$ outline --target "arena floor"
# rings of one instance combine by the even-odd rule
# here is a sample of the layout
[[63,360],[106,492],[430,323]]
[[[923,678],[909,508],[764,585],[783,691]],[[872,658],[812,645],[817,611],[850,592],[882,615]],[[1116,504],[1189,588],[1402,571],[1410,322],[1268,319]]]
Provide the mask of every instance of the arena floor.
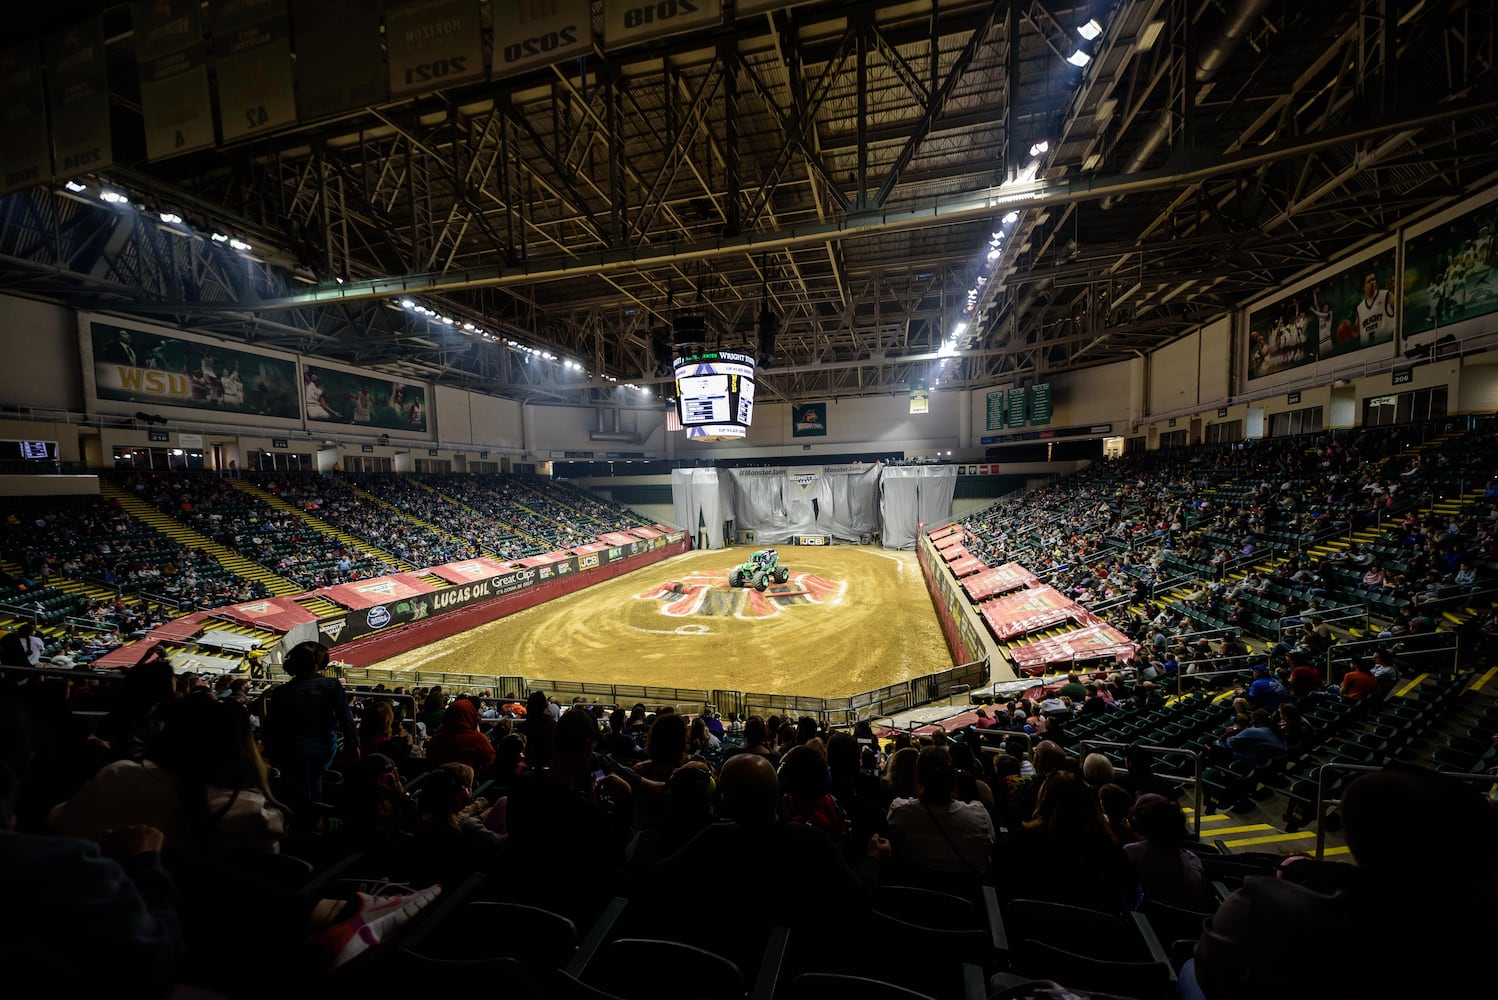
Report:
[[780,547],[780,558],[792,575],[786,584],[772,586],[766,594],[727,587],[727,574],[753,550],[743,547],[688,553],[374,664],[377,668],[470,673],[517,674],[550,679],[780,693],[823,697],[849,695],[949,667],[951,661],[913,552],[890,552],[863,546]]

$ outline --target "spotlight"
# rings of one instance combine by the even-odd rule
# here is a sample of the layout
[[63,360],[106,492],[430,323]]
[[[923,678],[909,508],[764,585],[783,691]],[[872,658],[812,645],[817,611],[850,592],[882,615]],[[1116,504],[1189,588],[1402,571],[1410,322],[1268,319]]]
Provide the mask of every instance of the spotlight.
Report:
[[211,235],[211,240],[215,242],[224,243],[229,241],[230,237],[224,234],[217,232],[213,232]]
[[87,188],[86,185],[72,180],[67,180],[64,185],[67,190],[71,192],[78,193],[84,192]]
[[1065,59],[1068,63],[1076,67],[1084,67],[1090,62],[1091,56],[1080,47]]
[[1017,211],[1011,211],[1003,217],[1002,222],[1006,225],[1013,225],[1018,219],[1019,215]]
[[414,301],[408,298],[402,298],[399,303],[402,308],[407,309],[413,309],[415,305]]
[[1029,152],[1031,156],[1038,156],[1048,151],[1049,145],[1047,140],[1040,140],[1031,146]]
[[1103,29],[1100,23],[1095,18],[1090,20],[1078,27],[1077,32],[1084,40],[1090,41],[1094,40],[1101,35]]
[[990,264],[995,262],[1001,257],[1001,251],[996,248],[990,250],[987,255],[987,260]]
[[125,205],[129,204],[129,198],[122,193],[106,189],[101,192],[100,198],[107,203]]
[[960,322],[954,326],[952,334],[953,339],[965,334],[968,328],[968,324],[964,322]]
[[251,245],[245,241],[235,238],[228,239],[228,244],[232,249],[243,252],[251,251]]
[[161,222],[174,225],[180,224],[184,221],[181,216],[171,212],[161,212],[159,215]]

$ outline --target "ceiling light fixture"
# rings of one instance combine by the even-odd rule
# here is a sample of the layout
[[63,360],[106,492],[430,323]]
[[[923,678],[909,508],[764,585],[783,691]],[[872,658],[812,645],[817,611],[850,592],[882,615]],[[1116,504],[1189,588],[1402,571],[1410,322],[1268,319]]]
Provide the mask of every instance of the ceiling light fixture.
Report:
[[71,180],[65,182],[65,187],[69,192],[79,193],[83,192],[87,189],[85,184]]
[[1094,18],[1089,20],[1077,29],[1078,34],[1084,39],[1088,41],[1092,41],[1099,37],[1102,33],[1103,29],[1100,23]]
[[1040,140],[1031,146],[1029,152],[1031,156],[1038,156],[1048,151],[1049,147],[1048,140]]
[[1066,60],[1068,63],[1078,68],[1085,67],[1091,60],[1091,56],[1084,50],[1078,47]]
[[181,216],[171,212],[162,212],[158,214],[161,222],[168,224],[180,224],[184,221]]
[[103,201],[113,204],[129,204],[129,198],[122,193],[106,189],[101,192],[100,197]]

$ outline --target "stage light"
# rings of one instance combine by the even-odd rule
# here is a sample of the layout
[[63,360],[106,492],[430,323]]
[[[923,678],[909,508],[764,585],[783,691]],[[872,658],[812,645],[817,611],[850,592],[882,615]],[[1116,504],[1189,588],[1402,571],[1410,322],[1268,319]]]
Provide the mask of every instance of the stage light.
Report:
[[107,203],[127,205],[129,201],[128,197],[121,193],[111,190],[105,190],[101,191],[100,198]]
[[182,217],[172,212],[162,212],[158,214],[161,222],[168,224],[181,224],[183,221]]
[[224,234],[217,232],[211,233],[211,240],[215,242],[224,243],[229,241],[230,237]]
[[1084,67],[1091,61],[1091,57],[1087,52],[1079,48],[1066,58],[1067,63],[1079,68]]
[[995,262],[1001,257],[1001,252],[999,249],[995,248],[989,251],[987,255],[987,260],[990,264]]
[[1011,211],[1003,217],[1002,221],[1006,225],[1013,225],[1018,219],[1019,215],[1017,211]]
[[1082,38],[1088,41],[1094,40],[1101,35],[1103,29],[1100,23],[1095,18],[1090,20],[1078,27],[1077,32]]
[[64,185],[67,190],[71,192],[78,193],[84,192],[87,188],[86,185],[72,180],[67,180]]
[[1031,156],[1038,156],[1048,151],[1049,147],[1048,140],[1040,140],[1031,146],[1029,152]]
[[952,336],[954,339],[963,335],[968,330],[968,324],[964,322],[960,322],[954,326]]
[[231,248],[238,251],[246,252],[252,249],[250,244],[245,241],[236,238],[231,238],[228,243]]
[[403,309],[413,309],[415,305],[414,301],[408,298],[402,298],[399,303]]

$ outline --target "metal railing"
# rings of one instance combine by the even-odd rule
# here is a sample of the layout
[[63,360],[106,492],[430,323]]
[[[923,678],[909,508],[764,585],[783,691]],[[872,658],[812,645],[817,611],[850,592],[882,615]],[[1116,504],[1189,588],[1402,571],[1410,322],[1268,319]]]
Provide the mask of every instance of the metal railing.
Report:
[[1202,778],[1204,757],[1201,752],[1187,748],[1170,747],[1147,744],[1137,744],[1084,738],[1078,744],[1078,756],[1085,759],[1085,750],[1090,747],[1110,748],[1121,750],[1129,748],[1159,757],[1185,757],[1191,760],[1193,773],[1191,777],[1159,773],[1155,776],[1174,781],[1190,781],[1193,786],[1194,803],[1193,810],[1193,833],[1200,839],[1203,808]]
[[[1311,821],[1317,825],[1315,859],[1324,860],[1326,828],[1324,823],[1329,807],[1340,805],[1341,799],[1328,797],[1327,774],[1332,771],[1347,772],[1372,772],[1383,771],[1383,767],[1373,765],[1331,762],[1318,766],[1317,791]],[[1473,773],[1443,770],[1436,773],[1448,778],[1453,778],[1489,785],[1498,785],[1498,775]]]

